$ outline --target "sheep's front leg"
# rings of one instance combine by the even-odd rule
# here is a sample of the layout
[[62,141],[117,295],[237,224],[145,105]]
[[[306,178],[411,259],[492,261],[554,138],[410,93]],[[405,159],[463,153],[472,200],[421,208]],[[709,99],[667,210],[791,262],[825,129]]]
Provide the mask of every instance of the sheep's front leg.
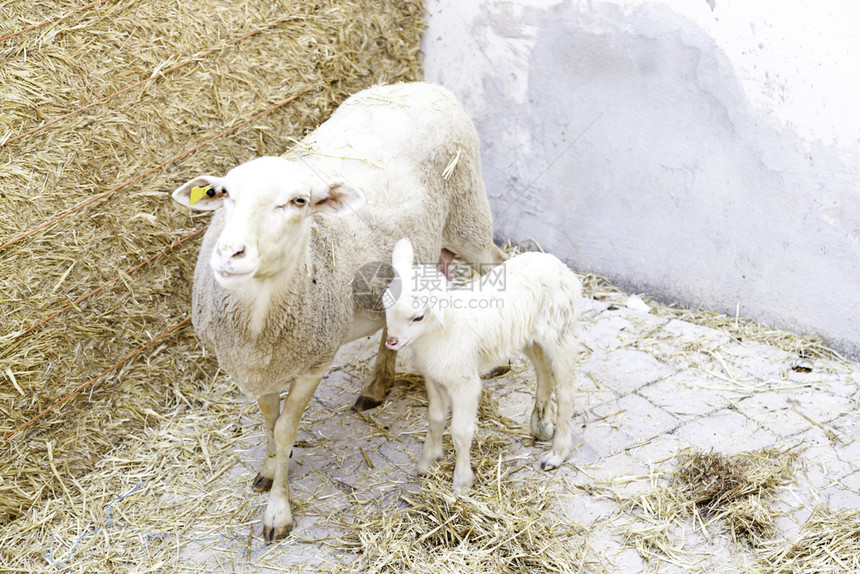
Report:
[[458,381],[453,385],[447,385],[452,407],[451,434],[456,456],[453,484],[454,490],[460,492],[467,491],[473,485],[473,473],[470,462],[470,450],[476,427],[477,412],[481,391],[481,383],[479,378],[476,374],[473,378]]
[[257,401],[264,418],[264,423],[266,439],[266,457],[260,470],[256,476],[252,484],[253,488],[259,491],[266,491],[271,488],[275,471],[275,462],[277,449],[274,435],[274,431],[276,423],[280,414],[280,397],[278,393],[271,393],[260,398]]
[[290,508],[290,494],[288,480],[288,469],[290,454],[296,439],[300,419],[323,375],[299,376],[292,382],[289,393],[284,401],[283,410],[277,420],[274,430],[276,450],[273,481],[263,522],[263,536],[266,543],[285,538],[294,526]]
[[387,327],[383,327],[379,348],[371,377],[366,381],[354,406],[358,410],[366,410],[382,404],[394,380],[397,352],[387,348],[385,344],[387,337]]
[[428,415],[428,431],[425,440],[420,461],[418,465],[418,475],[427,475],[431,465],[443,455],[442,436],[447,419],[449,399],[446,389],[438,383],[425,377],[426,386],[429,400]]

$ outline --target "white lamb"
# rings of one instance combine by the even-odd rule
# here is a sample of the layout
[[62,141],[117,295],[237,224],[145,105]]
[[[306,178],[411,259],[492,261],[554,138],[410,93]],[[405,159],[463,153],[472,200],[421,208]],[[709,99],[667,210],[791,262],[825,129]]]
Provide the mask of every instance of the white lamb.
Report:
[[[530,425],[533,435],[540,440],[553,439],[551,449],[540,460],[541,467],[548,470],[558,468],[572,449],[571,424],[573,404],[574,373],[579,347],[576,337],[581,295],[581,283],[573,272],[554,256],[543,253],[526,253],[516,256],[462,288],[449,288],[441,276],[426,268],[420,274],[413,270],[413,249],[409,239],[401,239],[394,248],[393,265],[397,275],[386,294],[387,347],[396,350],[409,346],[419,370],[425,378],[429,399],[429,427],[418,469],[420,474],[426,473],[433,462],[442,456],[441,438],[447,418],[449,401],[452,408],[451,434],[456,454],[453,487],[461,491],[470,488],[473,481],[469,452],[476,426],[477,411],[481,388],[480,373],[519,352],[524,352],[534,366],[537,383],[535,403]],[[557,422],[554,429],[551,396],[554,391],[558,405]]]
[[[262,157],[235,167],[223,177],[204,175],[193,179],[172,193],[175,200],[196,210],[216,210],[201,247],[194,279],[192,310],[194,328],[206,346],[214,350],[220,366],[249,398],[256,399],[265,419],[268,455],[253,484],[258,489],[272,488],[263,521],[263,536],[268,542],[285,537],[293,525],[288,480],[289,456],[297,435],[299,420],[340,345],[384,328],[384,310],[353,287],[367,265],[387,261],[396,240],[406,235],[414,241],[419,255],[426,260],[447,259],[453,251],[473,264],[501,262],[505,257],[492,241],[492,221],[481,178],[479,145],[475,128],[451,92],[432,84],[412,83],[370,88],[348,98],[328,120],[308,136],[286,157]],[[355,406],[367,408],[381,402],[393,379],[396,352],[384,347],[384,333],[375,367]],[[379,302],[386,280],[369,297]],[[281,411],[279,392],[290,388]]]

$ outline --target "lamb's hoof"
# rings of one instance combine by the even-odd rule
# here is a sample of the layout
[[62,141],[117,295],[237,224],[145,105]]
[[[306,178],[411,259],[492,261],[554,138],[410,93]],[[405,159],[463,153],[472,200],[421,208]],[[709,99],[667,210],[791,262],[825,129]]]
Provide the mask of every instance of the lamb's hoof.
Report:
[[259,492],[264,492],[270,490],[273,484],[273,479],[264,476],[258,473],[254,479],[252,485],[253,489]]
[[547,471],[551,471],[559,468],[564,461],[564,457],[555,454],[551,452],[544,455],[540,460],[540,469]]
[[498,366],[483,374],[480,378],[484,380],[487,380],[502,376],[510,372],[511,370],[510,364]]
[[264,524],[263,531],[263,535],[265,543],[268,544],[281,540],[287,537],[293,528],[293,522],[281,527],[266,527]]
[[354,405],[354,408],[359,411],[363,411],[371,409],[380,405],[385,401],[375,399],[364,395],[360,395],[357,399]]

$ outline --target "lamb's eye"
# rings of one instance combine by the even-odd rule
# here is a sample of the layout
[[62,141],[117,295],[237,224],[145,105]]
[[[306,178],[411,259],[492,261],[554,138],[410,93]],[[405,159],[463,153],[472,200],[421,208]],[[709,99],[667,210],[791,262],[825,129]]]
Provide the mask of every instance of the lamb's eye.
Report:
[[424,316],[423,313],[422,315],[415,317],[412,318],[413,323],[414,322],[418,322],[422,320],[423,320]]
[[292,204],[298,207],[301,207],[307,204],[308,200],[306,197],[299,196],[291,200]]

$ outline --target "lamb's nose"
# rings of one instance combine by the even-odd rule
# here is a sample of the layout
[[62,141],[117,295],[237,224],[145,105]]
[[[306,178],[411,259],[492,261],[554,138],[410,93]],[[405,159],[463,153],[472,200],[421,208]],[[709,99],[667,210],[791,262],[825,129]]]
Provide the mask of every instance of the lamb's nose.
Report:
[[386,341],[386,345],[389,347],[396,346],[398,343],[398,338],[396,337],[388,337]]

